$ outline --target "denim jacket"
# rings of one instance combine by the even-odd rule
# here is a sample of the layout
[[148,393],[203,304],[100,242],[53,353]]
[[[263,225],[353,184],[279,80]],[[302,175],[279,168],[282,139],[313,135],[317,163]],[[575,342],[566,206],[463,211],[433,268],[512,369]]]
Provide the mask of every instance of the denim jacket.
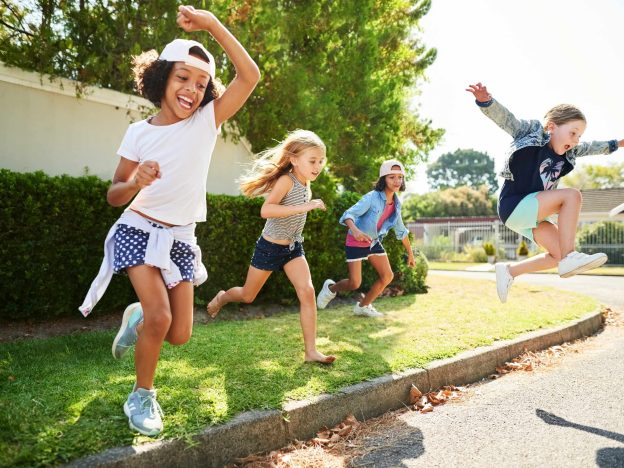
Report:
[[[514,138],[508,151],[504,168],[499,175],[504,178],[513,181],[514,177],[510,170],[510,164],[515,152],[521,149],[531,146],[544,147],[550,140],[550,134],[545,131],[540,121],[536,120],[519,120],[506,108],[493,98],[489,101],[485,102],[476,101],[482,112],[506,132]],[[610,154],[618,149],[618,140],[602,141],[582,142],[565,153],[566,158],[573,168],[577,157],[599,154]]]
[[394,227],[396,238],[400,240],[404,239],[409,233],[402,220],[401,213],[401,203],[397,195],[394,193],[394,203],[395,209],[393,214],[389,218],[385,220],[378,233],[377,225],[386,205],[386,196],[384,191],[381,192],[373,190],[364,195],[357,203],[345,211],[341,217],[339,222],[344,225],[347,219],[352,219],[357,228],[369,236],[373,239],[371,246],[381,242],[390,229]]

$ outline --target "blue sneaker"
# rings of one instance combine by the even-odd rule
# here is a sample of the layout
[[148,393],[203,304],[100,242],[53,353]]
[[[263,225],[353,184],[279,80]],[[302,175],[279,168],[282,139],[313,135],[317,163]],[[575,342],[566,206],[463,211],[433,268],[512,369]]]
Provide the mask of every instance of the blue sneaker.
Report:
[[115,359],[121,359],[132,346],[136,343],[137,337],[137,326],[143,322],[143,313],[140,302],[139,302],[128,305],[124,312],[121,326],[112,344],[112,354]]
[[127,401],[124,404],[124,412],[128,418],[130,428],[146,436],[156,436],[162,431],[163,427],[162,419],[163,413],[161,408],[156,399],[156,389],[148,390],[139,388],[129,394]]

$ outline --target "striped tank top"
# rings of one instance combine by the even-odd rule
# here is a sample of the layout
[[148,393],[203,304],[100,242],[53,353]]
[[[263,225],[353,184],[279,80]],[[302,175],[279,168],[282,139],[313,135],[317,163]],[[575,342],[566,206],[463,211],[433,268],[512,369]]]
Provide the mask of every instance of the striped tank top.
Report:
[[[294,246],[294,242],[303,242],[302,232],[306,221],[307,213],[300,213],[295,215],[279,218],[268,218],[262,233],[271,238],[277,240],[291,240],[291,247]],[[280,205],[289,206],[301,205],[309,202],[309,192],[308,187],[302,184],[291,172],[287,173],[293,182],[293,187],[280,202]]]

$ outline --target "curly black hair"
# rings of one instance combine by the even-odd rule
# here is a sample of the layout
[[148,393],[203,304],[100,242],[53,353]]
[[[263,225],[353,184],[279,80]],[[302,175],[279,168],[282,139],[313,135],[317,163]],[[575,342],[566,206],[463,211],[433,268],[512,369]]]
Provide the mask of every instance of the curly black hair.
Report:
[[[386,182],[385,177],[387,176],[383,176],[378,179],[376,183],[375,182],[374,190],[377,191],[381,192],[385,190],[386,186]],[[404,191],[406,190],[405,179],[403,179],[401,186],[399,190],[400,191]]]
[[[158,59],[158,55],[155,50],[151,50],[133,58],[133,69],[135,85],[139,93],[151,102],[157,107],[161,107],[161,101],[165,93],[167,82],[174,63],[167,61]],[[220,81],[211,76],[208,83],[203,100],[200,104],[200,108],[221,95],[224,89]],[[204,61],[209,62],[208,57],[203,53],[199,47],[192,47],[189,52],[202,58]]]

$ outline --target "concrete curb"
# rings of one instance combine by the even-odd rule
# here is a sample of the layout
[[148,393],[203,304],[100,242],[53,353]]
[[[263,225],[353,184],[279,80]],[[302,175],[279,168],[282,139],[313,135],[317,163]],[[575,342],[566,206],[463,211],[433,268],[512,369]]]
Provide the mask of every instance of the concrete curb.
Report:
[[335,426],[351,413],[361,420],[371,418],[406,405],[409,398],[409,390],[413,384],[423,391],[433,390],[445,385],[463,385],[475,382],[495,372],[495,368],[521,354],[526,350],[535,351],[593,334],[602,327],[603,319],[599,310],[564,326],[532,332],[513,340],[503,341],[490,346],[462,353],[453,358],[436,361],[424,369],[413,369],[401,373],[384,376],[348,387],[335,394],[320,396],[311,400],[288,403],[282,411],[252,411],[241,414],[223,425],[209,427],[196,436],[192,445],[182,440],[167,440],[142,445],[116,448],[72,462],[69,466],[143,467],[160,466],[184,467],[193,466],[220,467],[238,457],[243,457],[249,454],[273,450],[287,445],[295,439],[304,440],[314,437],[319,428]]

